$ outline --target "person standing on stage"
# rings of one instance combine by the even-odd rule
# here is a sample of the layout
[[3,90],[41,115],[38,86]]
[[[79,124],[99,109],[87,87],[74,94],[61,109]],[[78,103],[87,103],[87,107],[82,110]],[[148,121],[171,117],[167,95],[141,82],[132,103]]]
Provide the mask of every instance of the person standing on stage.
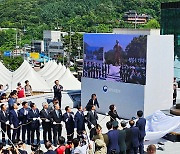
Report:
[[53,121],[53,143],[56,148],[58,141],[58,140],[61,135],[62,131],[62,120],[63,122],[62,112],[60,108],[59,104],[55,104],[54,106],[54,110],[52,110],[50,114],[51,114],[51,121]]
[[95,127],[97,124],[98,117],[95,109],[96,109],[95,105],[93,105],[92,104],[91,109],[92,110],[88,111],[87,116],[88,127],[90,130],[90,138],[91,140],[94,134],[95,136],[96,129],[95,131]]
[[97,100],[96,94],[92,94],[91,97],[91,98],[86,106],[86,110],[89,111],[90,111],[92,106],[94,105],[98,107],[99,109],[99,104]]
[[[43,108],[40,112],[40,117],[42,121],[43,133],[43,135],[44,145],[47,141],[53,142],[52,141],[52,135],[51,130],[52,126],[51,119],[50,110],[48,108],[48,103],[46,102],[43,103]],[[48,136],[48,140],[47,139],[47,134]]]
[[62,96],[61,91],[63,91],[63,86],[59,84],[59,80],[55,80],[55,85],[53,86],[54,92],[54,98],[57,98],[59,101],[59,105],[61,108],[61,102]]
[[[10,125],[8,124],[10,124],[9,120],[9,116],[7,112],[7,108],[5,104],[2,104],[1,106],[0,115],[1,129],[5,132],[3,133],[2,131],[2,142],[4,146],[6,146],[5,135],[4,133],[7,133],[9,139],[11,140],[11,138]],[[9,141],[8,143],[10,143]]]
[[132,120],[130,120],[129,123],[132,135],[131,142],[131,148],[130,153],[138,154],[138,148],[140,145],[139,140],[140,142],[140,132],[139,128],[134,126],[135,122]]
[[65,109],[66,113],[63,114],[63,119],[65,123],[67,134],[67,139],[70,141],[72,141],[74,134],[74,114],[75,113],[71,112],[71,108],[68,106],[66,106]]
[[75,115],[74,120],[75,118],[75,131],[77,131],[77,134],[78,138],[79,138],[78,134],[79,136],[84,130],[85,132],[85,119],[82,106],[78,106],[78,110]]
[[116,117],[117,118],[120,120],[121,119],[118,114],[116,110],[116,106],[113,104],[109,106],[110,111],[108,113],[109,117],[110,115],[110,120],[111,122],[116,121]]
[[24,144],[26,140],[26,139],[25,135],[26,137],[26,131],[27,133],[27,144],[30,144],[30,124],[26,124],[28,123],[28,119],[27,115],[28,117],[28,111],[29,113],[30,109],[28,105],[28,102],[23,102],[22,105],[23,106],[19,111],[19,118],[22,125],[23,123],[22,128],[22,140]]
[[39,111],[36,106],[35,103],[31,103],[30,106],[31,108],[29,112],[28,113],[28,120],[31,121],[31,126],[30,124],[31,130],[31,144],[34,144],[34,134],[36,130],[37,144],[40,144],[40,123],[41,121],[39,115]]
[[139,148],[139,153],[142,154],[144,153],[144,137],[146,136],[145,127],[146,123],[146,119],[142,117],[143,115],[143,111],[139,110],[138,112],[137,110],[137,117],[139,118],[137,122],[136,123],[136,127],[138,127],[140,132]]
[[30,85],[28,80],[26,80],[25,83],[25,88],[24,86],[25,92],[26,97],[32,96],[32,89],[31,85]]
[[12,130],[13,128],[12,141],[14,144],[15,140],[19,140],[20,136],[20,126],[19,128],[20,123],[19,119],[18,106],[16,103],[14,103],[13,108],[13,110],[10,110],[9,115],[9,119]]

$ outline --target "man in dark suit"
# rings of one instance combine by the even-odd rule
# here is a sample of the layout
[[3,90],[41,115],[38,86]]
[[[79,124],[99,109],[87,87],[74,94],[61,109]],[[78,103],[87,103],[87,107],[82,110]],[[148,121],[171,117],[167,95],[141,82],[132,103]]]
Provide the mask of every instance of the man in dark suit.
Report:
[[53,123],[53,142],[55,147],[56,147],[58,142],[58,138],[61,136],[62,130],[62,121],[63,119],[62,114],[62,110],[61,112],[59,104],[55,104],[54,106],[54,110],[52,110],[50,114],[51,114],[51,120]]
[[107,134],[108,135],[109,143],[107,148],[108,154],[112,154],[111,153],[115,154],[119,154],[120,150],[119,141],[119,130],[117,130],[118,128],[118,123],[117,121],[113,121],[112,124],[113,130],[109,130]]
[[18,110],[18,106],[15,102],[13,105],[13,110],[10,110],[9,114],[9,118],[11,126],[12,130],[13,128],[12,141],[15,142],[15,140],[19,140],[20,136],[20,127],[19,126],[20,124]]
[[140,143],[139,148],[139,153],[142,154],[144,153],[144,138],[146,134],[145,130],[146,120],[146,119],[142,117],[143,115],[143,111],[139,110],[138,112],[137,110],[137,115],[139,119],[138,120],[136,123],[136,127],[138,127],[140,132],[140,138],[139,145]]
[[125,143],[126,137],[126,131],[124,130],[119,130],[119,144],[120,150],[120,154],[126,154],[126,141]]
[[[26,136],[26,131],[27,131],[27,144],[30,144],[30,124],[27,124],[28,123],[28,119],[27,116],[28,116],[28,112],[29,112],[30,108],[29,109],[28,102],[24,102],[22,104],[23,107],[19,110],[19,120],[20,120],[21,124],[24,124],[24,125],[22,125],[22,140],[24,144],[26,140],[26,137],[25,137]],[[26,123],[27,125],[25,125]]]
[[71,112],[71,108],[68,106],[66,106],[65,109],[66,113],[63,114],[63,120],[65,123],[67,134],[67,139],[70,141],[72,141],[74,134],[74,114],[75,113]]
[[[50,142],[52,142],[52,136],[51,131],[52,125],[50,111],[48,109],[48,103],[46,102],[43,103],[43,108],[40,112],[40,117],[42,121],[43,133],[43,135],[44,145],[49,139]],[[47,133],[48,135],[48,140],[47,139]]]
[[132,137],[131,148],[130,152],[131,150],[131,153],[137,154],[138,152],[139,142],[140,136],[140,132],[138,127],[134,127],[135,122],[132,120],[129,121],[131,131],[132,133]]
[[95,109],[96,109],[95,105],[92,105],[91,107],[91,111],[88,111],[87,116],[88,127],[90,130],[90,138],[91,140],[94,134],[95,136],[96,129],[95,131],[95,127],[97,124],[98,117]]
[[94,105],[98,107],[99,109],[99,104],[97,100],[96,94],[92,94],[91,97],[91,98],[86,106],[86,110],[88,111],[92,111],[91,110],[92,105]]
[[54,87],[53,85],[54,93],[54,98],[57,98],[59,101],[59,105],[61,108],[61,100],[62,96],[61,91],[63,90],[63,86],[62,86],[59,84],[59,80],[56,80],[55,83]]
[[31,130],[31,144],[34,144],[34,134],[36,130],[37,141],[37,144],[40,144],[40,124],[41,120],[39,116],[39,111],[36,106],[35,103],[31,103],[30,106],[31,108],[28,114],[28,120],[31,121],[31,126],[30,124]]
[[10,125],[9,120],[9,116],[7,112],[7,108],[5,104],[2,104],[1,106],[0,115],[1,129],[5,132],[2,132],[2,142],[4,146],[6,146],[5,135],[4,133],[7,133],[9,139],[11,139],[10,127],[9,123]]
[[125,141],[126,145],[126,154],[129,154],[131,149],[131,145],[132,135],[131,129],[126,127],[126,122],[124,121],[121,122],[121,126],[123,129],[124,131],[125,129],[126,135]]
[[79,136],[82,132],[83,131],[85,130],[85,119],[83,111],[82,106],[78,106],[78,110],[75,115],[74,120],[75,118],[75,131],[77,131],[77,136],[79,139]]

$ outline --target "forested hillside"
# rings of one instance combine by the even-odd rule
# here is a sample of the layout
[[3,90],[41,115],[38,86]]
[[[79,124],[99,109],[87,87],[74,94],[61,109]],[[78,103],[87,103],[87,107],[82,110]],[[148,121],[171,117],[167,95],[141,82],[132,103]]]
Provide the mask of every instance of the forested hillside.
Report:
[[[133,27],[134,25],[126,23],[122,21],[122,17],[123,13],[129,10],[135,10],[139,13],[144,13],[149,15],[158,21],[160,21],[160,3],[170,1],[179,1],[177,0],[0,0],[0,27],[8,27],[17,28],[27,34],[22,36],[22,43],[29,42],[24,40],[38,39],[42,39],[42,31],[46,29],[54,29],[58,27],[63,31],[69,31],[69,28],[71,25],[72,31],[99,32],[111,32],[112,28],[119,27]],[[1,39],[0,42],[1,45]]]

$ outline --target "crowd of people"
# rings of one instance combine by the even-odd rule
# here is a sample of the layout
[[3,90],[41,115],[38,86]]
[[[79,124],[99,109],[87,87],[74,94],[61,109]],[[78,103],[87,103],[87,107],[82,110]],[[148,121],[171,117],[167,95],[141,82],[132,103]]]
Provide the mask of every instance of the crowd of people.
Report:
[[[84,109],[80,104],[77,108],[77,112],[75,114],[68,105],[65,108],[65,113],[61,106],[61,102],[62,96],[61,92],[63,88],[57,79],[53,88],[54,90],[54,97],[51,103],[45,102],[44,101],[42,110],[38,109],[35,103],[23,101],[23,102],[18,101],[19,96],[27,97],[32,95],[32,88],[29,84],[29,81],[25,84],[29,87],[22,87],[20,83],[18,83],[18,88],[10,93],[9,97],[6,96],[6,91],[8,87],[4,89],[1,85],[0,98],[0,117],[2,136],[2,143],[0,143],[0,150],[2,154],[9,153],[20,153],[25,154],[27,153],[25,145],[31,145],[32,153],[45,153],[40,148],[40,128],[42,124],[43,142],[47,150],[46,154],[87,154],[85,153],[94,154],[129,154],[144,153],[144,142],[146,121],[143,117],[143,111],[137,111],[138,121],[131,120],[128,122],[122,121],[122,119],[117,113],[115,105],[110,105],[108,115],[111,119],[106,124],[108,131],[103,135],[101,126],[98,122],[98,115],[95,108],[100,107],[97,99],[96,94],[92,94],[91,98]],[[154,154],[155,152],[152,145],[149,149],[149,153]],[[62,131],[65,127],[67,140],[62,135]],[[6,149],[4,148],[8,143],[10,147]],[[87,123],[88,130],[85,128]],[[117,119],[121,120],[120,124]],[[28,89],[28,93],[24,92]],[[8,102],[6,106],[5,100]],[[24,93],[21,91],[23,89]]]

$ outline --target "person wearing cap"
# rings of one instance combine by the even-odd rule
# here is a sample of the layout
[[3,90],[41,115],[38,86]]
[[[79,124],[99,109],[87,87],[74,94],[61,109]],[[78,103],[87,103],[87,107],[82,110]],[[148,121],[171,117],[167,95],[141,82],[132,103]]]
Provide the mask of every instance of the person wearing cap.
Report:
[[23,87],[22,88],[20,81],[17,85],[16,91],[17,89],[17,94],[18,98],[22,98],[25,97],[25,91]]
[[25,83],[25,88],[24,86],[25,92],[26,97],[32,96],[32,89],[31,85],[30,85],[28,80],[26,80]]
[[[122,129],[123,130],[119,130],[119,144],[120,150],[120,154],[126,154],[126,141],[125,143],[126,137],[126,131]],[[123,122],[122,120],[121,125],[122,127]]]
[[117,130],[118,128],[118,121],[113,121],[112,124],[113,130],[110,130],[107,134],[109,139],[108,150],[108,154],[115,153],[115,154],[120,152],[119,143],[119,130]]
[[[93,142],[94,140],[95,144],[95,149],[96,153],[101,153],[99,152],[103,153],[107,153],[107,147],[109,142],[108,135],[106,134],[102,134],[102,128],[98,123],[95,128],[96,128],[96,131],[97,135],[94,135],[92,139]],[[101,140],[101,142],[99,141],[97,140]]]
[[132,134],[131,129],[126,127],[127,122],[123,121],[121,122],[121,126],[123,129],[124,131],[125,129],[126,135],[125,141],[126,145],[126,153],[129,154],[130,152],[131,146]]

